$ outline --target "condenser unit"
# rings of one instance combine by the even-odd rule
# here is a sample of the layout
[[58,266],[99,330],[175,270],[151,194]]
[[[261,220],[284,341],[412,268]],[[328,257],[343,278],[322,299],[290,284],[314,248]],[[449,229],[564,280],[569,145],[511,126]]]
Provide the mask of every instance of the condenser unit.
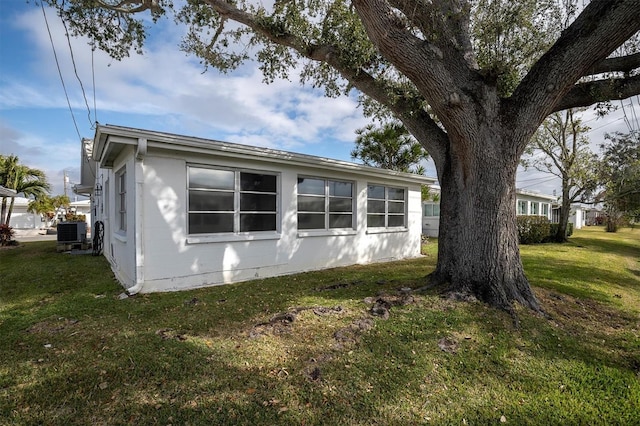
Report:
[[87,233],[87,226],[85,222],[62,222],[57,225],[57,241],[61,243],[81,243],[85,242]]

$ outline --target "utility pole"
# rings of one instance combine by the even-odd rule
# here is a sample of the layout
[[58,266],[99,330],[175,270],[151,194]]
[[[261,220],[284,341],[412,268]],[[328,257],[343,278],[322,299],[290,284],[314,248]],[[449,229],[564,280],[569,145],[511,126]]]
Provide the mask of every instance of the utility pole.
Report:
[[68,179],[67,172],[68,171],[64,170],[64,196],[67,196],[67,185],[69,181]]

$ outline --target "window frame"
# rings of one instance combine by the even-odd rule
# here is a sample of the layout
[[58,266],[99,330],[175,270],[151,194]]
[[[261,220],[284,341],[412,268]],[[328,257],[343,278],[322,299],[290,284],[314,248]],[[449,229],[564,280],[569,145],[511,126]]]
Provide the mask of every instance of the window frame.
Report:
[[541,215],[540,208],[540,202],[530,202],[529,205],[531,213],[529,214],[534,215]]
[[548,217],[549,215],[550,208],[550,204],[548,203],[540,203],[541,205],[541,215]]
[[[433,218],[441,216],[440,215],[440,204],[438,203],[430,202],[426,202],[424,203],[423,204],[423,217]],[[437,207],[437,215],[435,211]]]
[[[344,179],[332,179],[318,176],[299,174],[296,180],[296,209],[297,229],[299,233],[327,232],[332,233],[351,232],[356,229],[356,218],[357,196],[356,191],[357,185],[355,181]],[[306,179],[322,181],[323,194],[317,194],[300,192],[300,179]],[[300,228],[300,214],[305,215],[310,215],[323,216],[323,227],[318,227]],[[323,199],[323,210],[300,210],[300,198],[305,197],[311,199]],[[351,184],[351,196],[335,195],[331,195],[331,183]],[[331,227],[332,216],[351,216],[351,225],[346,227]],[[331,210],[331,200],[350,200],[351,211]]]
[[[516,209],[517,215],[528,215],[528,211],[529,209],[527,200],[518,199],[517,202],[517,211]],[[523,205],[524,207],[524,212],[521,211],[520,206]]]
[[[372,231],[381,230],[406,230],[408,227],[408,188],[375,183],[367,183],[367,196],[366,225],[367,229]],[[380,187],[384,188],[384,198],[374,198],[370,196],[370,187]],[[384,217],[384,226],[374,226],[370,225],[370,216]],[[402,225],[396,226],[389,226],[389,217],[403,217]],[[403,199],[401,200],[389,197],[390,190],[402,190],[403,194]],[[384,212],[371,211],[374,204],[371,201],[377,202],[379,206],[381,201],[384,202]],[[403,206],[402,213],[390,211],[390,206],[402,203]]]
[[[186,226],[187,241],[191,243],[206,242],[218,239],[250,239],[271,238],[279,235],[281,227],[281,177],[279,172],[274,171],[250,169],[246,168],[196,164],[187,164],[186,177],[186,211],[187,215]],[[232,230],[228,231],[198,232],[192,232],[190,220],[192,214],[215,214],[232,216]],[[192,186],[190,179],[190,169],[199,169],[233,173],[233,179],[232,188]],[[224,210],[197,210],[191,208],[192,192],[203,193],[232,194],[232,208]],[[242,175],[250,175],[271,176],[275,178],[275,191],[262,191],[254,189],[243,189]],[[274,228],[259,230],[243,230],[243,219],[244,215],[274,215]],[[260,209],[242,209],[243,199],[247,195],[273,196],[273,209],[266,210]]]
[[127,178],[126,167],[123,167],[116,172],[116,190],[114,191],[115,201],[115,209],[117,225],[117,231],[122,234],[125,234],[127,230],[127,197],[126,184]]

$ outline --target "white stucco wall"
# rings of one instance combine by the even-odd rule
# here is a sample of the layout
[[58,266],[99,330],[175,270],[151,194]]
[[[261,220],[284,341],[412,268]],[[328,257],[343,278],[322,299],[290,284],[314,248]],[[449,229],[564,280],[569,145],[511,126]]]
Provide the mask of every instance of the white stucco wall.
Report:
[[[103,184],[103,195],[99,200],[97,206],[98,211],[95,220],[103,221],[104,231],[103,253],[110,263],[115,276],[127,289],[136,286],[136,267],[135,232],[133,224],[135,217],[135,206],[133,197],[135,186],[135,177],[136,169],[134,165],[133,148],[127,147],[114,162],[113,169],[100,169],[97,178]],[[122,170],[126,170],[126,190],[128,195],[126,208],[127,216],[127,229],[124,233],[118,229],[116,218],[117,216],[115,198],[117,194],[116,181],[116,174]],[[101,201],[103,205],[99,206]]]
[[[40,214],[32,213],[27,212],[28,204],[30,200],[23,197],[15,197],[9,224],[13,229],[38,229],[46,225]],[[11,202],[11,198],[7,198],[7,210]]]
[[[421,216],[421,193],[419,184],[402,180],[390,181],[388,177],[373,178],[363,176],[351,171],[331,171],[300,166],[290,166],[257,160],[237,160],[210,155],[182,153],[174,155],[166,151],[150,149],[142,161],[135,161],[132,150],[122,154],[115,160],[113,169],[99,171],[108,183],[105,187],[105,194],[110,200],[105,206],[108,214],[101,217],[105,224],[105,253],[117,277],[125,286],[142,292],[169,291],[235,282],[332,267],[408,258],[420,256]],[[278,233],[258,233],[247,235],[188,236],[187,231],[187,164],[240,168],[252,171],[275,172],[279,174],[280,228]],[[297,228],[297,175],[353,181],[356,204],[357,228],[353,230],[317,231],[299,232]],[[407,188],[407,228],[400,230],[367,230],[366,221],[367,185],[372,183]],[[115,175],[123,166],[127,168],[127,233],[115,231]],[[136,247],[136,238],[141,242]]]

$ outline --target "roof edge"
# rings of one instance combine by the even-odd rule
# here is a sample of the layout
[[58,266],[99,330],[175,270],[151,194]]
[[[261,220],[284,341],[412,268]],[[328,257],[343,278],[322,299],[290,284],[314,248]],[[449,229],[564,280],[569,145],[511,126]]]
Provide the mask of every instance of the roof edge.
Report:
[[275,149],[252,146],[203,138],[156,131],[106,124],[99,124],[96,129],[95,139],[97,143],[98,152],[93,153],[100,156],[105,147],[108,136],[116,136],[132,138],[144,138],[150,141],[158,142],[169,145],[198,148],[230,154],[245,155],[258,158],[266,158],[274,160],[282,160],[307,166],[326,167],[337,167],[358,173],[381,175],[397,179],[406,180],[428,185],[436,182],[436,178],[361,165],[345,161]]

